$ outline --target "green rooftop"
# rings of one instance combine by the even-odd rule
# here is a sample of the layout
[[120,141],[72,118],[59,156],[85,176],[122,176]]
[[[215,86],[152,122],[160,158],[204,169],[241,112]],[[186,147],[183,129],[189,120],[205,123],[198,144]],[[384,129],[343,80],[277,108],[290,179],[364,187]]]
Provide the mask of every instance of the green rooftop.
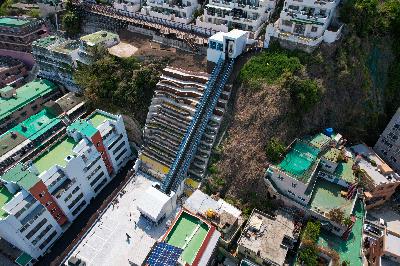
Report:
[[40,181],[40,180],[37,176],[26,169],[24,167],[21,163],[19,163],[5,173],[1,178],[4,181],[13,183],[18,184],[18,185],[26,190],[28,190],[34,186],[34,185]]
[[8,216],[7,211],[6,213],[3,209],[3,206],[9,202],[13,197],[13,196],[8,190],[6,187],[1,187],[0,190],[0,219],[6,218]]
[[331,141],[331,140],[332,139],[324,134],[320,133],[306,140],[311,144],[311,145],[319,149],[320,149]]
[[0,17],[0,26],[5,27],[20,27],[28,24],[31,23],[31,20],[23,18],[5,17]]
[[209,226],[198,218],[186,212],[182,212],[178,219],[171,230],[166,237],[165,242],[173,246],[184,249],[181,255],[182,260],[190,265],[192,264],[209,230]]
[[353,167],[354,162],[353,159],[349,158],[348,157],[347,162],[340,162],[337,167],[334,173],[334,175],[338,176],[339,177],[345,181],[352,184],[353,183],[355,182],[355,178],[352,167]]
[[349,236],[348,240],[344,240],[340,237],[336,236],[331,233],[322,230],[321,234],[318,241],[319,245],[335,250],[339,254],[341,262],[345,261],[349,261],[351,265],[362,265],[362,259],[360,255],[361,250],[361,246],[364,216],[365,212],[363,204],[361,200],[358,200],[355,205],[354,211],[353,213],[356,217],[356,221]]
[[90,46],[93,46],[110,40],[117,39],[120,37],[118,35],[107,31],[99,31],[97,32],[83,36],[79,39],[85,42]]
[[105,115],[101,113],[97,112],[95,112],[88,118],[92,124],[93,126],[97,128],[100,125],[107,120],[116,120],[113,117]]
[[349,200],[341,195],[341,191],[346,191],[348,190],[337,184],[328,181],[320,177],[316,182],[315,186],[313,190],[313,194],[311,199],[309,203],[309,207],[314,210],[318,209],[326,213],[333,209],[338,208],[342,209],[346,217],[350,215],[352,211],[353,205],[353,200]]
[[16,97],[6,98],[0,97],[0,120],[3,119],[17,110],[22,107],[49,93],[50,92],[56,90],[57,86],[53,83],[47,80],[37,79],[29,83],[28,83],[16,90]]
[[278,166],[281,169],[285,172],[290,174],[292,176],[305,183],[309,181],[311,175],[308,170],[316,163],[318,154],[320,150],[305,143],[301,141],[297,141],[283,160]]
[[97,133],[98,131],[95,127],[85,120],[78,119],[70,125],[68,126],[67,130],[70,131],[77,131],[86,136],[90,139],[93,135]]
[[323,154],[323,156],[326,160],[336,163],[338,162],[338,156],[340,155],[341,151],[339,149],[335,148],[330,148],[328,151]]
[[72,138],[66,137],[50,148],[34,160],[34,164],[39,172],[42,173],[46,171],[56,164],[62,167],[65,167],[67,163],[64,159],[69,155],[74,155],[72,150],[75,146],[77,144]]
[[28,265],[30,263],[33,258],[28,254],[24,252],[14,261],[19,265],[22,266]]
[[45,48],[56,43],[58,40],[63,41],[65,41],[65,39],[54,35],[50,35],[36,40],[31,44],[34,46],[39,46]]

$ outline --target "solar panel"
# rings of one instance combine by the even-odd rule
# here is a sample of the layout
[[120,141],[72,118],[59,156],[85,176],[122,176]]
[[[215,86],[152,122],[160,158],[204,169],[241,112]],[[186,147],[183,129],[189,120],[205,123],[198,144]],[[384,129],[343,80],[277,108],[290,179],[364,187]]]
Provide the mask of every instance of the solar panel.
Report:
[[179,258],[183,251],[181,248],[178,248],[173,246],[166,243],[158,243],[152,250],[150,255],[146,263],[150,266],[173,266],[177,264]]

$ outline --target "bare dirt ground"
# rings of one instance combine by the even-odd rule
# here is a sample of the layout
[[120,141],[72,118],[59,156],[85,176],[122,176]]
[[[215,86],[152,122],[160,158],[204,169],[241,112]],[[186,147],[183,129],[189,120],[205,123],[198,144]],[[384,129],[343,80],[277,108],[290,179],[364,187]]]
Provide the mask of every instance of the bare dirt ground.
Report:
[[138,50],[138,48],[128,43],[124,42],[120,42],[120,43],[108,49],[109,53],[116,56],[121,57],[129,57],[135,54]]
[[127,31],[122,31],[118,33],[122,42],[128,43],[134,46],[139,49],[135,52],[135,56],[144,59],[148,59],[161,60],[166,59],[169,61],[169,65],[173,67],[182,68],[189,71],[197,71],[206,72],[207,68],[207,63],[206,56],[199,55],[187,52],[174,48],[162,45],[151,41],[151,37],[140,34],[134,33]]

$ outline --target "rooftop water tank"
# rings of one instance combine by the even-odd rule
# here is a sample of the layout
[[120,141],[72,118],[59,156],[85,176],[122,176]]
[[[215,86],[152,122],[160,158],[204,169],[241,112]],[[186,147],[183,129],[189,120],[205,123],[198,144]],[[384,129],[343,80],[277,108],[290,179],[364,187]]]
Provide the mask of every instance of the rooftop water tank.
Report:
[[324,132],[325,135],[329,137],[331,137],[332,136],[334,132],[333,128],[326,128]]

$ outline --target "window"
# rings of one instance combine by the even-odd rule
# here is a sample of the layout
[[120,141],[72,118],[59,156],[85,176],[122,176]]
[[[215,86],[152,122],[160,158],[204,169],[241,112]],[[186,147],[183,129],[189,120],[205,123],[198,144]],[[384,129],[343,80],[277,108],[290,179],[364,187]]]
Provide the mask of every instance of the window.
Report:
[[312,32],[317,32],[318,28],[319,27],[312,26],[311,31]]
[[46,202],[45,206],[47,207],[52,204],[52,201],[47,201],[49,202]]
[[282,23],[284,26],[291,27],[293,23],[291,21],[287,20],[282,20]]
[[293,191],[288,190],[288,193],[293,196],[295,196],[295,193],[291,192]]
[[217,46],[217,50],[222,51],[223,51],[223,44],[222,43],[218,43]]
[[45,193],[45,191],[44,191],[40,193],[39,196],[40,198],[44,197]]
[[100,146],[100,142],[97,142],[96,146],[99,147]]
[[285,179],[281,176],[278,176],[277,178],[282,181]]
[[295,188],[297,187],[297,184],[296,183],[292,183],[292,187]]

